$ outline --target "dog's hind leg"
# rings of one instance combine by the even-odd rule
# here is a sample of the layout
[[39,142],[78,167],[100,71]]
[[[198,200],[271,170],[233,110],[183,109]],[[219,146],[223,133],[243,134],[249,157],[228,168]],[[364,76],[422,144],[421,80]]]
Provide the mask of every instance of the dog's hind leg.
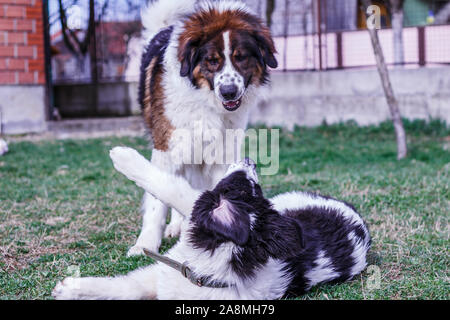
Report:
[[156,299],[157,295],[157,275],[156,268],[159,266],[155,264],[147,267],[135,270],[124,276],[110,277],[87,277],[77,278],[69,277],[58,283],[52,292],[52,296],[56,299],[61,300],[127,300],[150,299]]
[[179,236],[181,229],[181,225],[183,220],[183,216],[174,209],[172,207],[171,215],[171,219],[169,225],[166,227],[164,236],[167,237],[175,237]]

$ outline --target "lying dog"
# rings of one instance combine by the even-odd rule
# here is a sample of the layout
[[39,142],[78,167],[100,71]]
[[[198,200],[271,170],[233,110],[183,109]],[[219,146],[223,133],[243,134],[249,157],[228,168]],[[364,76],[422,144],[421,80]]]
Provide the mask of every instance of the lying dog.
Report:
[[[164,203],[173,207],[188,218],[183,224],[180,241],[165,255],[172,267],[160,262],[132,272],[127,275],[110,278],[68,278],[57,284],[52,295],[58,299],[274,299],[292,295],[300,295],[318,283],[345,281],[360,273],[366,267],[366,255],[371,242],[368,230],[360,216],[352,206],[334,199],[302,192],[285,193],[268,200],[264,198],[253,164],[248,159],[231,166],[225,176],[212,191],[201,192],[194,190],[183,178],[160,171],[132,148],[116,147],[110,154],[116,169]],[[174,264],[180,268],[181,273],[175,270]]]

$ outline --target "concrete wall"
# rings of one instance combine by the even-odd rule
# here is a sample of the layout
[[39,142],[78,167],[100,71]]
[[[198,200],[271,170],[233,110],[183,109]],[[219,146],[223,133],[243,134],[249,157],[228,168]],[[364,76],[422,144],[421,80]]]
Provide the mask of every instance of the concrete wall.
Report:
[[45,101],[45,87],[40,85],[20,85],[6,86],[0,86],[0,109],[1,133],[10,134],[20,134],[34,132],[41,132],[46,130]]
[[[279,125],[292,128],[295,124],[309,126],[320,125],[324,120],[328,123],[335,123],[343,121],[354,120],[361,125],[375,124],[390,119],[390,115],[377,70],[347,70],[341,71],[286,73],[272,73],[272,86],[267,101],[263,102],[252,114],[251,119],[252,123],[263,123],[269,125]],[[402,116],[409,119],[420,119],[439,118],[450,124],[450,67],[441,67],[437,68],[403,69],[392,69],[390,73],[394,91],[399,101]]]
[[[377,124],[391,118],[377,70],[355,70],[316,72],[292,72],[272,74],[272,84],[265,100],[253,111],[250,119],[252,124],[280,125],[291,129],[295,125],[313,126],[318,125],[325,121],[330,124],[344,121],[353,120],[362,125]],[[402,116],[409,119],[419,119],[440,118],[450,124],[450,67],[438,67],[440,68],[392,69],[390,73],[394,91],[399,100]],[[60,110],[63,116],[81,117],[90,115],[113,116],[124,116],[132,114],[140,114],[140,108],[137,101],[138,82],[133,82],[103,84],[99,85],[99,107],[97,112],[92,103],[93,93],[91,85],[68,85],[56,86],[55,104]]]

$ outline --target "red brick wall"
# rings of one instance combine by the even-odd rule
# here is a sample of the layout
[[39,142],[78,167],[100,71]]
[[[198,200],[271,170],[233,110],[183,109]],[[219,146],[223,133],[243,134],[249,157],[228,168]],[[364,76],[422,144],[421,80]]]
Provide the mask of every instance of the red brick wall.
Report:
[[45,84],[45,79],[44,37],[43,28],[43,11],[42,0],[0,0],[0,85],[5,84]]

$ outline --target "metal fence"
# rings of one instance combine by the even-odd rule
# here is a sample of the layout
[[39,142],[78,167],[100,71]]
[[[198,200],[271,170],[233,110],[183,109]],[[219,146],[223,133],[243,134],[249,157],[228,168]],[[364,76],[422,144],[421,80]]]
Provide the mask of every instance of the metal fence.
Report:
[[132,39],[139,36],[141,30],[140,15],[140,9],[147,0],[50,0],[50,18],[52,65],[52,76],[54,83],[65,83],[69,82],[86,83],[92,82],[119,81],[124,79],[129,55],[129,44]]
[[[298,70],[327,70],[351,68],[371,67],[375,65],[375,61],[366,24],[366,13],[360,0],[274,0],[275,5],[271,11],[269,0],[248,0],[249,5],[267,22],[271,23],[271,28],[278,52],[279,67],[277,71]],[[371,2],[379,7],[380,19],[379,39],[388,64],[401,64],[409,66],[419,66],[441,64],[450,64],[450,1],[436,0],[405,0],[403,4],[402,17],[403,21],[402,44],[403,58],[399,61],[394,61],[395,40],[393,34],[393,9],[389,0]]]

